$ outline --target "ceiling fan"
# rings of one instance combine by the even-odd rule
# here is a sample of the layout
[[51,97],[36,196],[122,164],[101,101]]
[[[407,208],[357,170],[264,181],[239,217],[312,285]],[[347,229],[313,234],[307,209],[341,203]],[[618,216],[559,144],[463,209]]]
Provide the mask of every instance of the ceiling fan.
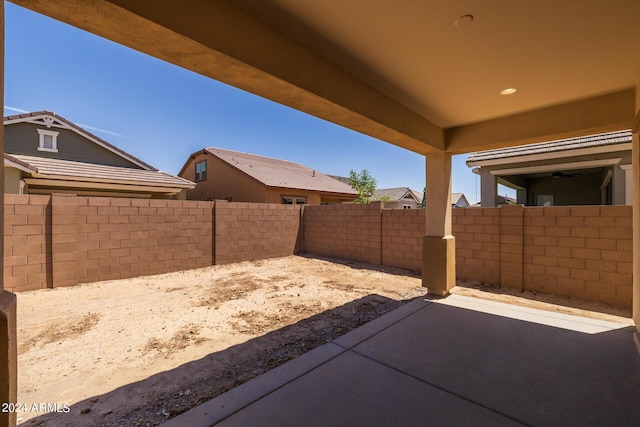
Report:
[[561,178],[572,178],[576,176],[583,175],[580,173],[576,173],[570,174],[572,173],[567,173],[560,171],[555,171],[557,172],[553,172],[551,175],[554,179]]

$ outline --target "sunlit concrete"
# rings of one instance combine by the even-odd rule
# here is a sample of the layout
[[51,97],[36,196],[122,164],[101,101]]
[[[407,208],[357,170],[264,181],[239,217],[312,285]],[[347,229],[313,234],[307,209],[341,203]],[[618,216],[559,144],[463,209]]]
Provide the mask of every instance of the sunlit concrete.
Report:
[[306,425],[315,426],[338,425],[362,426],[433,425],[633,425],[640,417],[640,344],[634,328],[626,325],[453,295],[440,301],[417,300],[337,339],[332,342],[164,423],[163,427],[192,426],[248,426],[267,425],[290,426]]

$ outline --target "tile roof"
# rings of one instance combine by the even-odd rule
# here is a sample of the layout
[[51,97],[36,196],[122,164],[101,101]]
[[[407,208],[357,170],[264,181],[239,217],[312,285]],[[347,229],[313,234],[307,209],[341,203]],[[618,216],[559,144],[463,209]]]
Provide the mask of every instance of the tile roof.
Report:
[[4,117],[4,123],[11,121],[19,122],[23,121],[27,121],[31,118],[36,118],[47,115],[54,117],[58,121],[67,125],[75,130],[75,131],[85,135],[103,145],[109,150],[117,154],[127,160],[138,164],[142,167],[151,170],[156,171],[157,169],[143,161],[107,142],[70,121],[50,111],[39,111],[35,112],[25,113],[14,115]]
[[356,191],[349,185],[321,173],[306,166],[288,161],[228,150],[212,147],[208,147],[206,151],[224,161],[265,185],[272,187],[278,187],[353,195],[357,195]]
[[165,187],[194,188],[195,184],[185,179],[155,170],[146,170],[100,165],[87,163],[14,154],[10,155],[5,154],[5,158],[14,161],[33,170],[34,176],[58,179],[65,177],[74,178],[80,178],[85,182],[104,182],[149,185]]
[[481,151],[471,153],[467,159],[467,163],[523,156],[572,150],[595,147],[630,143],[632,139],[632,134],[630,130],[624,130],[587,136],[564,139],[500,149]]

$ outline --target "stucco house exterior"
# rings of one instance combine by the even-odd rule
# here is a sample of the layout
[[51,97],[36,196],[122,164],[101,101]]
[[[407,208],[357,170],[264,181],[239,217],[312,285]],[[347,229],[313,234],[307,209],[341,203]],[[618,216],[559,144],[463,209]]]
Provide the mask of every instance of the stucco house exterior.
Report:
[[218,148],[210,147],[191,154],[180,171],[178,176],[196,183],[196,187],[186,193],[189,200],[221,200],[284,204],[304,204],[315,205],[351,202],[357,197],[357,192],[348,185],[301,164],[283,160]]
[[160,171],[139,159],[121,150],[62,117],[47,111],[42,111],[4,117],[5,146],[4,161],[5,174],[4,191],[8,194],[41,194],[66,193],[87,196],[141,198],[182,199],[186,198],[186,190],[196,187],[192,182]]
[[466,164],[481,176],[481,206],[486,207],[497,206],[497,183],[516,189],[518,204],[529,206],[598,205],[632,205],[632,174],[631,166],[632,134],[630,129],[581,137],[557,140],[515,147],[475,152],[470,154]]

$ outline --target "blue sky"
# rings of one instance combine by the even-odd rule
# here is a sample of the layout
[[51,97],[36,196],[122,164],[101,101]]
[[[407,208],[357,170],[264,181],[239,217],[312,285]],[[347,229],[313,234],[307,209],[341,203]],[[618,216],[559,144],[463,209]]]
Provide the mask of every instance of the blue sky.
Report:
[[[422,156],[259,97],[135,51],[9,3],[5,3],[5,115],[17,114],[22,111],[48,110],[84,127],[91,132],[161,170],[177,175],[189,154],[205,147],[213,146],[298,162],[325,173],[346,176],[350,170],[369,170],[377,180],[379,188],[408,187],[421,191],[425,182],[425,162]],[[466,156],[455,156],[453,160],[453,192],[463,192],[471,204],[479,199],[477,178],[465,164]]]

